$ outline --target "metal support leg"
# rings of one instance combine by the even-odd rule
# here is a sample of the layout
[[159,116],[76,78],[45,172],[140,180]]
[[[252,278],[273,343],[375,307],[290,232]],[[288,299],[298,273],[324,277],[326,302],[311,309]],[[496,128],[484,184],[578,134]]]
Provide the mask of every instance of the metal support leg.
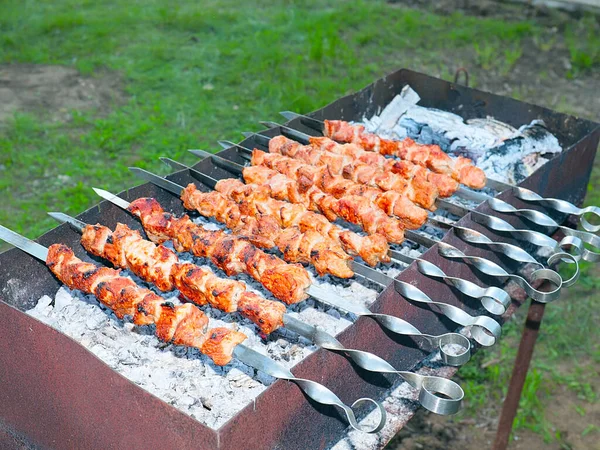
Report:
[[529,308],[525,325],[514,366],[506,398],[505,398],[493,447],[493,450],[504,450],[507,448],[513,423],[518,407],[520,398],[532,357],[545,309],[545,304],[532,301]]

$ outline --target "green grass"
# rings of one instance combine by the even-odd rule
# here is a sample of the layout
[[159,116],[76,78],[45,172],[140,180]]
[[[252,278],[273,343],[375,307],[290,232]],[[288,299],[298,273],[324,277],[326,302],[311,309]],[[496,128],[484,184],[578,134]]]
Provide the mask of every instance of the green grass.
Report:
[[[0,63],[66,64],[91,77],[116,76],[123,81],[125,100],[104,117],[97,111],[72,111],[72,120],[66,123],[55,122],[43,111],[18,115],[0,131],[0,193],[3,199],[0,223],[34,238],[56,224],[44,214],[52,209],[76,214],[98,201],[90,187],[95,186],[118,191],[139,182],[125,169],[132,164],[162,173],[168,172],[156,159],[164,155],[189,163],[195,160],[185,151],[189,148],[216,149],[216,139],[239,139],[241,131],[259,129],[259,119],[278,119],[278,110],[310,111],[359,88],[400,67],[415,68],[450,79],[454,73],[443,63],[445,55],[471,55],[481,68],[508,74],[522,56],[522,43],[529,38],[545,53],[563,41],[567,46],[574,76],[596,69],[600,63],[598,25],[588,18],[561,31],[549,31],[528,20],[509,22],[502,19],[466,17],[458,13],[446,16],[389,5],[382,1],[350,0],[327,2],[323,0],[285,1],[183,1],[173,4],[156,0],[138,1],[57,0],[53,2],[26,0],[0,1]],[[543,414],[547,390],[555,383],[566,383],[587,401],[595,401],[596,395],[583,378],[552,368],[554,363],[563,360],[576,367],[579,357],[591,354],[597,364],[600,360],[596,290],[600,285],[592,267],[586,266],[580,283],[570,296],[548,307],[533,367],[526,384],[516,427],[530,427],[552,438]],[[467,415],[503,397],[523,320],[522,314],[505,328],[503,341],[493,350],[480,353],[460,372],[467,395]],[[600,195],[590,191],[590,203],[600,204]],[[586,433],[597,433],[591,424]],[[541,78],[546,68],[540,67]]]
[[520,41],[541,33],[539,27],[528,21],[508,23],[501,20],[472,18],[460,15],[442,16],[387,5],[381,1],[283,1],[277,2],[224,0],[205,2],[186,1],[171,5],[159,1],[133,2],[117,1],[101,2],[65,0],[52,2],[16,1],[0,3],[0,61],[69,65],[93,77],[109,71],[123,78],[127,101],[104,118],[93,112],[73,112],[74,120],[66,124],[52,123],[42,115],[20,115],[0,136],[0,164],[4,165],[0,190],[7,204],[0,212],[0,222],[34,237],[54,225],[43,213],[50,208],[77,212],[96,201],[89,187],[94,185],[118,191],[137,182],[123,167],[134,164],[164,172],[156,157],[166,155],[192,163],[185,150],[192,147],[215,149],[215,139],[238,139],[240,130],[258,129],[257,120],[278,117],[277,112],[284,109],[307,111],[318,108],[340,96],[360,88],[381,75],[402,66],[418,67],[451,78],[451,74],[436,63],[443,52],[472,49],[472,42],[478,42],[485,53],[482,65],[490,64],[497,50],[497,66],[508,72],[520,56]]

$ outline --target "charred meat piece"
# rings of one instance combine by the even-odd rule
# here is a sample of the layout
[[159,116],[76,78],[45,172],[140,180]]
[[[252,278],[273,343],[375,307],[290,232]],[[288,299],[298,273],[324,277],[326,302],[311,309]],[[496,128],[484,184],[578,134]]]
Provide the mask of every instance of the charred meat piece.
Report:
[[192,304],[174,305],[148,290],[139,287],[131,279],[120,276],[119,271],[84,262],[75,256],[71,249],[61,244],[55,244],[49,247],[46,263],[59,280],[72,289],[78,289],[87,294],[94,294],[100,302],[113,310],[121,318],[127,315],[133,315],[135,324],[141,325],[156,324],[156,336],[167,343],[196,347],[212,359],[217,365],[225,365],[230,361],[234,348],[247,337],[241,333],[223,328],[207,330],[208,322],[206,315]]
[[301,265],[288,263],[273,255],[266,254],[245,239],[229,235],[221,231],[209,231],[193,223],[187,215],[177,218],[165,212],[155,199],[140,198],[130,204],[129,209],[132,213],[139,217],[148,236],[155,242],[173,241],[175,248],[179,251],[191,251],[195,256],[210,258],[212,262],[229,275],[245,273],[259,282],[279,299],[288,304],[297,303],[308,297],[306,291],[311,283],[309,275]]
[[381,153],[383,155],[391,155],[424,166],[437,173],[449,175],[455,180],[471,188],[480,189],[485,186],[486,180],[484,172],[473,165],[471,160],[462,157],[452,158],[441,150],[440,146],[417,144],[414,140],[407,138],[401,141],[394,141],[381,138],[374,134],[366,132],[363,125],[353,125],[347,122],[338,120],[325,120],[324,132],[325,136],[337,141],[357,144],[365,150]]
[[[256,222],[256,234],[273,242],[273,247],[277,247],[283,254],[286,261],[295,263],[312,264],[320,275],[329,274],[346,279],[354,275],[348,263],[350,258],[344,251],[338,243],[315,232],[302,232],[293,224],[306,210],[303,206],[280,201],[264,195],[259,187],[246,189],[246,185],[238,181],[240,189],[235,193],[225,195],[217,191],[206,193],[199,191],[192,182],[182,191],[182,199],[187,209],[194,209],[208,217],[215,217],[218,221],[221,214],[219,210],[211,211],[207,204],[219,205],[230,210],[237,208],[243,213],[235,219],[228,219],[226,224],[234,233],[239,234],[245,229],[241,224],[243,220]],[[218,202],[206,202],[206,197],[217,197],[223,200]],[[250,233],[242,235],[252,241],[254,234]],[[238,206],[232,198],[241,199]],[[269,225],[261,228],[260,223]]]

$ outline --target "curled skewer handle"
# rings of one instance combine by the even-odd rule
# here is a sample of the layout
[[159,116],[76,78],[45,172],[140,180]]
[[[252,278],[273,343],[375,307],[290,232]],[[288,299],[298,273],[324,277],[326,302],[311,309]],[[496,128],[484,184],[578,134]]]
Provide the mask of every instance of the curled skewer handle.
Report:
[[532,222],[538,225],[555,229],[559,229],[568,236],[573,236],[577,237],[583,242],[595,247],[598,250],[594,251],[586,249],[582,244],[579,250],[581,259],[591,262],[596,262],[600,261],[600,238],[594,234],[587,231],[581,231],[562,226],[548,216],[538,211],[527,209],[517,209],[510,205],[497,199],[491,199],[487,201],[493,209],[500,212],[519,215]]
[[385,360],[370,352],[346,348],[333,336],[316,328],[288,317],[285,321],[286,328],[292,329],[309,338],[316,344],[330,351],[347,355],[359,366],[367,371],[400,375],[412,386],[419,391],[419,401],[422,406],[435,413],[444,415],[456,413],[459,409],[464,393],[458,384],[450,380],[439,377],[418,375],[412,372],[397,370]]
[[[380,325],[395,334],[412,337],[419,337],[425,339],[431,347],[439,349],[441,358],[445,364],[453,366],[460,366],[469,361],[471,345],[467,337],[457,333],[447,333],[440,335],[431,335],[423,333],[409,323],[399,318],[385,314],[370,313],[364,315],[372,318],[377,321]],[[455,350],[456,346],[461,347],[460,351]]]
[[501,327],[499,323],[490,317],[484,316],[472,316],[461,309],[455,306],[440,302],[434,301],[419,289],[412,285],[395,279],[394,285],[397,292],[408,300],[425,304],[433,305],[445,316],[456,323],[465,326],[470,326],[473,338],[482,346],[493,346],[501,334]]
[[510,279],[518,285],[532,298],[542,303],[548,303],[559,298],[561,289],[563,285],[563,279],[558,273],[550,269],[538,269],[531,274],[532,281],[543,280],[547,281],[553,285],[554,289],[547,291],[540,291],[534,288],[529,282],[519,275],[510,274],[497,264],[484,258],[473,256],[468,256],[456,248],[446,243],[440,242],[438,247],[440,255],[449,259],[459,259],[468,264],[473,266],[482,273],[493,277]]
[[[346,300],[331,295],[314,285],[309,288],[309,293],[324,303],[359,316],[369,317],[378,322],[379,325],[395,334],[406,336],[423,338],[428,342],[430,346],[439,348],[442,360],[446,364],[454,366],[460,366],[467,362],[470,358],[470,343],[468,338],[457,333],[449,333],[439,336],[428,335],[423,333],[407,321],[391,315],[371,312],[366,306],[357,304],[351,304]],[[447,344],[451,344],[460,345],[463,350],[458,353],[454,351],[450,352],[446,347]]]
[[517,262],[522,263],[530,263],[538,265],[541,265],[533,256],[521,248],[511,244],[493,241],[483,234],[475,230],[458,226],[454,226],[455,234],[462,240],[469,243],[479,245],[497,253],[500,253]]
[[564,262],[570,263],[581,258],[584,253],[585,248],[581,239],[572,239],[568,241],[568,245],[562,245],[564,240],[558,243],[552,238],[539,232],[530,230],[515,229],[511,224],[497,217],[492,216],[473,211],[470,216],[472,220],[490,229],[500,233],[507,234],[516,239],[524,241],[536,246],[549,248],[555,252],[569,253],[569,257],[562,258]]
[[459,411],[464,394],[464,392],[458,384],[447,379],[435,376],[425,376],[409,372],[397,372],[412,386],[419,389],[419,401],[422,406],[429,410],[439,414],[448,415],[454,414]]
[[492,286],[485,288],[481,287],[470,281],[460,278],[447,276],[439,267],[427,261],[420,259],[416,259],[418,270],[423,274],[429,277],[438,278],[450,285],[454,287],[466,296],[480,300],[485,309],[489,312],[496,315],[500,315],[504,314],[511,303],[511,298],[507,292],[497,287]]
[[589,206],[584,208],[580,208],[571,203],[564,200],[552,198],[544,198],[532,191],[521,187],[513,187],[513,194],[518,198],[524,201],[532,203],[536,203],[546,208],[554,210],[563,213],[578,216],[583,229],[591,233],[597,233],[600,229],[600,225],[594,225],[587,220],[586,216],[594,216],[598,219],[600,219],[600,208],[596,206]]
[[[350,406],[342,402],[341,399],[330,390],[321,384],[314,381],[296,377],[284,366],[265,356],[241,344],[234,349],[234,356],[244,363],[261,371],[275,378],[286,380],[294,383],[299,386],[304,393],[316,402],[324,405],[335,406],[343,410],[351,427],[359,431],[370,433],[375,433],[379,431],[384,427],[387,417],[386,411],[380,403],[370,398],[361,398],[357,400]],[[363,427],[358,424],[353,408],[364,402],[369,402],[376,406],[380,413],[380,419],[374,427]]]
[[[553,254],[548,258],[547,263],[549,268],[562,261],[567,261],[575,266],[575,270],[573,275],[569,279],[565,280],[563,278],[562,285],[564,287],[570,287],[574,285],[577,281],[580,275],[580,269],[578,261],[574,256],[566,252],[558,252]],[[570,241],[574,241],[578,239],[567,235],[561,242],[560,245],[562,247],[568,247]],[[532,274],[532,276],[535,274],[540,271],[537,271]]]
[[[580,250],[581,259],[590,262],[595,263],[600,261],[600,237],[589,232],[577,230],[567,227],[561,226],[560,229],[567,237],[577,238],[579,240],[572,239],[568,240],[570,246],[575,248],[576,252]],[[560,249],[565,249],[566,245],[564,245],[565,239],[563,239],[559,244]],[[595,251],[585,248],[583,243],[588,244],[596,249]]]

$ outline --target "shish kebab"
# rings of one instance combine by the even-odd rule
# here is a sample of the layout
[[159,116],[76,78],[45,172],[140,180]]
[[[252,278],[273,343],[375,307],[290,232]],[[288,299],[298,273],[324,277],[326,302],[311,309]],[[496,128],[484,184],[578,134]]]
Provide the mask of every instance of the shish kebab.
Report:
[[[278,141],[272,150],[287,148],[287,152],[294,151],[294,143],[286,141],[285,136],[305,144],[309,143],[314,148],[310,151],[302,150],[295,155],[288,156],[309,158],[312,162],[315,158],[328,166],[334,173],[337,168],[329,162],[336,161],[330,155],[349,156],[360,161],[369,162],[370,165],[362,164],[348,172],[345,166],[341,173],[355,181],[385,190],[389,188],[401,190],[404,186],[396,180],[395,184],[391,182],[398,173],[407,180],[405,186],[425,176],[413,168],[419,168],[430,175],[441,176],[415,164],[411,169],[399,169],[399,164],[412,164],[408,162],[389,159],[380,154],[363,150],[355,144],[340,144],[326,137],[313,137],[288,127],[272,122],[260,122],[267,127],[279,127],[284,137],[277,137]],[[538,211],[527,209],[517,209],[505,201],[472,191],[460,188],[458,193],[464,198],[481,203],[486,201],[491,209],[497,212],[517,215],[551,231],[561,230],[569,239],[570,244],[577,257],[589,262],[600,262],[600,237],[586,231],[582,231],[562,226],[549,216]],[[464,216],[467,212],[466,208],[443,200],[437,200],[436,205],[458,216]],[[479,223],[494,231],[505,232],[510,230],[505,221],[501,222],[480,218]],[[422,192],[423,181],[419,181],[407,192],[411,199],[418,200],[414,192]],[[532,236],[525,229],[526,233],[514,233],[514,238],[529,241]],[[553,248],[553,244],[534,237],[533,241],[544,242],[544,246]],[[457,190],[448,190],[447,195],[443,195],[440,187],[440,197],[447,197]],[[596,248],[596,252],[585,248],[584,243]],[[337,159],[337,167],[349,162]],[[256,135],[260,140],[265,138],[260,135]],[[269,147],[271,151],[271,142],[267,142]],[[589,207],[591,211],[597,207]],[[389,170],[382,170],[382,166]],[[433,183],[439,187],[440,183]]]
[[[265,335],[284,327],[304,337],[326,350],[347,355],[359,366],[368,371],[400,375],[415,388],[425,392],[418,394],[422,405],[433,412],[440,414],[452,414],[458,411],[463,395],[461,387],[452,381],[440,377],[419,375],[408,371],[399,371],[381,358],[370,352],[346,348],[333,336],[287,314],[284,304],[266,299],[248,290],[243,282],[218,277],[210,271],[191,263],[180,262],[175,252],[161,244],[157,245],[143,238],[139,232],[119,222],[114,232],[102,225],[90,225],[65,214],[53,212],[48,214],[61,223],[68,223],[73,229],[82,234],[81,243],[88,253],[98,256],[108,261],[115,267],[127,269],[145,281],[153,284],[163,292],[178,289],[184,298],[197,306],[210,305],[227,313],[238,311],[253,322]],[[469,343],[466,337],[460,335],[463,339],[463,345],[468,349]],[[451,358],[452,363],[462,358]],[[450,397],[444,398],[440,392]]]
[[[390,278],[377,271],[351,260],[353,267],[360,276],[384,286],[394,282],[397,290],[401,290],[403,295],[407,300],[420,304],[426,303],[435,306],[434,310],[458,324],[471,327],[471,335],[477,342],[484,346],[493,346],[501,333],[501,326],[497,321],[487,316],[472,316],[461,309],[452,305],[433,301],[420,290],[406,283]],[[192,182],[185,188],[171,181],[139,168],[129,168],[139,177],[179,196],[185,196],[184,189],[199,192]],[[196,210],[201,214],[206,213],[201,209]],[[184,200],[184,207],[190,207]],[[331,303],[327,298],[324,303]],[[215,185],[217,180],[212,179]]]
[[[418,229],[428,220],[428,214],[423,205],[430,209],[434,209],[438,193],[434,186],[423,183],[408,183],[396,174],[388,173],[386,178],[394,177],[397,179],[391,182],[387,189],[383,189],[373,182],[374,176],[363,177],[361,176],[348,178],[344,177],[347,168],[354,167],[353,174],[357,168],[373,169],[373,166],[362,164],[356,167],[356,162],[347,156],[319,150],[315,147],[305,146],[283,136],[269,138],[260,134],[243,133],[245,137],[253,137],[257,143],[269,149],[268,153],[252,153],[253,165],[265,165],[286,174],[300,170],[305,183],[313,185],[337,198],[353,196],[353,201],[369,202],[376,206],[389,217],[389,221],[398,223],[404,229]],[[301,169],[299,163],[308,164]],[[342,202],[349,201],[341,198]],[[284,159],[290,158],[295,161]]]
[[[354,144],[339,144],[327,137],[315,138],[288,127],[272,122],[260,122],[269,127],[279,127],[284,135],[270,139],[258,134],[251,134],[263,145],[268,147],[270,152],[290,156],[312,164],[321,163],[330,170],[323,175],[330,176],[328,180],[322,179],[319,187],[337,189],[359,189],[359,185],[352,185],[352,181],[343,179],[342,175],[347,175],[348,160],[336,160],[335,156],[342,157],[350,155],[360,160],[365,154],[372,165],[363,164],[358,166],[359,170],[351,179],[355,182],[367,184],[372,188],[363,188],[364,192],[369,194],[371,198],[378,198],[382,193],[377,191],[389,184],[389,177],[394,177],[396,173],[391,173],[381,170],[385,183],[372,183],[378,178],[372,171],[374,167],[388,165],[382,161],[392,162],[395,167],[398,163],[379,154],[362,150]],[[554,231],[559,230],[567,237],[565,245],[559,245],[557,251],[571,250],[577,259],[592,262],[600,262],[600,237],[588,232],[576,230],[561,225],[545,214],[533,210],[517,209],[505,201],[471,191],[464,191],[464,197],[479,202],[487,201],[490,207],[497,212],[518,215],[538,225]],[[513,233],[514,238],[533,243],[542,242],[544,247],[556,248],[556,244],[539,237],[542,233],[527,230],[523,233]],[[489,229],[503,233],[515,230],[507,222],[499,220],[487,220],[480,218],[479,223]],[[447,201],[438,199],[435,204],[457,216],[463,216],[469,212],[466,208]],[[446,227],[445,223],[428,217],[424,210],[419,221],[415,221],[416,226],[427,222],[436,227]],[[408,195],[412,201],[415,197],[414,192],[420,192],[424,183],[420,182],[410,189]],[[286,136],[304,143],[310,142],[310,151],[285,137]],[[584,243],[596,248],[596,251],[586,249]],[[403,183],[395,183],[394,190],[403,190],[397,187]],[[404,176],[408,176],[409,171],[403,171]],[[277,156],[271,165],[277,164]],[[333,177],[331,172],[341,174]],[[403,184],[411,183],[415,177]],[[319,145],[313,145],[316,140]],[[429,171],[421,167],[424,172]],[[538,236],[531,236],[532,232]]]
[[[140,198],[131,203],[107,191],[94,188],[95,192],[101,197],[138,218],[150,240],[156,243],[172,242],[177,251],[188,251],[199,257],[209,257],[212,263],[229,275],[243,272],[249,274],[254,273],[244,268],[236,254],[240,254],[236,249],[240,244],[245,246],[244,254],[248,255],[254,246],[248,242],[225,233],[206,230],[199,225],[193,223],[187,215],[178,218],[164,211],[156,199]],[[447,333],[440,335],[431,335],[423,333],[407,322],[399,318],[385,314],[373,313],[365,306],[357,304],[350,304],[344,299],[321,290],[318,286],[310,285],[303,290],[300,296],[292,297],[281,296],[277,298],[288,304],[300,302],[309,296],[322,303],[353,314],[359,317],[363,316],[373,318],[379,325],[393,333],[414,338],[421,338],[428,342],[430,346],[440,349],[442,360],[449,365],[461,365],[470,359],[470,344],[463,336],[456,333]],[[463,351],[457,354],[445,352],[446,344],[456,344],[463,347]],[[287,285],[295,284],[285,278],[285,272],[281,272],[281,280],[282,290],[276,292],[283,294]],[[218,247],[229,251],[227,260],[217,254],[221,251]],[[221,245],[224,239],[234,243],[233,247],[228,244]],[[262,253],[259,249],[254,248],[255,254]],[[286,276],[295,276],[292,272]],[[284,265],[296,267],[283,262]],[[237,266],[236,271],[230,269]],[[262,282],[260,277],[256,280]]]
[[[417,259],[417,266],[424,275],[441,280],[454,287],[467,296],[480,300],[485,309],[491,313],[499,315],[504,314],[511,301],[510,296],[504,291],[496,287],[483,288],[467,280],[447,276],[440,268],[425,260]],[[221,185],[229,181],[225,179],[217,181],[194,169],[168,158],[161,158],[161,160],[177,170],[183,170],[187,169],[194,178],[218,191],[222,191]],[[212,159],[219,166],[242,175],[244,167],[225,159],[200,150],[194,150],[194,154],[198,156],[202,155]],[[387,252],[388,256],[396,261],[406,264],[411,264],[415,260],[399,252],[388,248]],[[308,222],[314,226],[323,227],[320,219],[332,228],[337,229],[337,225],[331,224],[323,216],[317,215]],[[360,265],[353,265],[354,269],[368,277],[373,275],[373,271],[368,271]],[[261,187],[268,189],[270,183],[266,183]]]
[[[439,228],[440,222],[428,217],[426,211],[413,207],[405,207],[405,201],[400,208],[389,209],[388,189],[401,193],[410,201],[418,202],[419,195],[414,193],[429,192],[430,204],[434,204],[457,216],[463,216],[469,212],[466,208],[444,200],[436,199],[434,189],[427,189],[423,182],[414,183],[416,176],[405,182],[397,179],[398,175],[382,169],[376,169],[378,165],[373,156],[394,163],[380,154],[361,150],[354,144],[339,144],[328,138],[314,138],[292,129],[272,122],[261,122],[268,126],[280,127],[284,135],[272,138],[268,138],[260,134],[251,134],[260,144],[269,148],[270,153],[278,154],[321,166],[305,176],[312,176],[320,188],[327,189],[336,196],[345,191],[357,190],[370,198],[388,214],[404,214],[412,219],[407,222],[411,229],[415,229],[426,223]],[[504,201],[471,191],[464,191],[471,200],[482,202],[487,201],[490,207],[497,212],[518,215],[538,225],[554,231],[559,230],[566,236],[570,237],[568,247],[572,248],[578,258],[591,262],[600,262],[600,237],[585,231],[576,230],[561,225],[548,216],[538,211],[518,209]],[[268,155],[261,157],[268,166],[282,171],[282,167],[277,156]],[[356,164],[348,157],[347,146],[354,146],[350,153],[355,158],[361,158],[365,153],[373,164]],[[497,222],[481,220],[479,223],[495,231],[505,231]],[[310,141],[310,145],[305,146],[285,137],[285,133],[302,142]],[[384,181],[377,183],[378,175],[372,170],[378,170]],[[594,251],[585,248],[584,242],[598,249]],[[289,174],[292,167],[283,166],[284,173]],[[322,143],[318,145],[312,144],[316,140]],[[523,241],[530,237],[526,232]],[[522,234],[516,233],[514,237],[519,238]],[[354,165],[350,172],[345,170]],[[426,205],[419,204],[429,209],[434,210]],[[251,133],[244,133],[248,138]],[[404,177],[409,172],[403,171]]]
[[[288,120],[299,118],[303,124],[336,141],[356,144],[369,151],[376,151],[382,154],[394,154],[402,159],[410,159],[410,156],[403,153],[402,148],[407,147],[411,148],[416,156],[415,163],[422,164],[419,160],[423,158],[419,153],[427,153],[427,149],[440,146],[426,146],[418,144],[411,140],[403,141],[396,141],[383,139],[374,134],[364,132],[364,126],[351,124],[342,120],[322,121],[289,111],[280,112]],[[536,204],[548,209],[564,214],[570,214],[579,217],[582,227],[587,231],[593,233],[600,231],[600,224],[592,224],[586,218],[586,214],[600,219],[600,207],[594,206],[579,208],[571,203],[561,199],[549,198],[544,198],[531,190],[491,179],[487,179],[485,186],[497,191],[511,190],[514,196],[526,202]],[[491,197],[460,188],[458,194],[464,197],[480,202]],[[446,155],[440,148],[436,155],[440,152]],[[391,153],[386,149],[393,149]],[[447,154],[446,158],[451,159]]]
[[[387,158],[381,154],[367,151],[355,144],[341,144],[327,137],[314,137],[277,123],[263,120],[261,124],[269,128],[279,127],[283,135],[272,138],[276,147],[281,149],[279,153],[301,159],[314,164],[328,165],[331,173],[383,191],[396,191],[405,195],[414,203],[420,207],[429,210],[434,210],[439,206],[445,207],[446,203],[438,198],[446,198],[452,196],[459,188],[459,183],[446,174],[438,174],[422,166],[406,161]],[[268,140],[260,134],[258,138],[264,140],[260,144],[270,147]],[[294,140],[304,145],[298,147]]]
[[[268,176],[269,167],[259,168],[260,172],[255,171],[253,167],[236,167],[235,163],[213,155],[210,157],[220,167],[238,174],[241,169],[243,177],[262,175],[262,180],[252,180],[271,187],[271,195],[283,195],[287,201],[304,203],[311,202],[316,197],[320,199],[332,197],[327,203],[319,202],[321,208],[337,208],[329,213],[341,213],[339,217],[359,225],[364,225],[365,231],[378,232],[367,228],[371,212],[376,210],[377,206],[356,195],[350,195],[350,204],[354,204],[359,213],[343,214],[352,211],[348,206],[340,207],[335,202],[335,198],[312,185],[310,190],[301,190],[301,168],[311,173],[314,167],[277,154],[273,154],[276,158],[285,163],[282,167],[273,165],[294,178],[289,178],[272,170]],[[483,234],[471,229],[455,226],[455,231],[460,238],[468,243],[486,247],[492,251],[501,253],[520,263],[530,263],[542,267],[531,275],[532,280],[547,280],[556,288],[547,292],[537,290],[525,279],[516,275],[510,275],[494,263],[484,264],[488,271],[483,273],[493,276],[504,278],[511,278],[533,298],[541,302],[548,302],[558,299],[562,285],[567,287],[575,283],[578,277],[578,269],[575,275],[565,282],[555,270],[547,269],[534,258],[522,249],[511,244],[493,242]],[[572,243],[577,244],[577,239],[569,236],[558,244],[552,239],[540,233],[543,238],[551,240],[554,244],[553,250],[561,256],[560,260],[565,260],[576,263],[576,258],[562,251],[562,247]],[[404,230],[405,235],[415,242],[429,247],[435,244],[435,241],[423,242],[425,238],[421,235],[410,230]],[[257,150],[252,151],[237,144],[232,145],[246,153],[262,156],[261,162],[265,160],[267,153]],[[201,157],[207,156],[206,152],[195,150],[190,151]],[[223,146],[229,148],[229,142],[219,142]],[[440,222],[440,226],[449,227],[444,222]],[[273,182],[278,175],[277,187]],[[554,256],[551,261],[559,261]],[[464,262],[473,262],[467,258]],[[285,185],[287,189],[280,189]],[[295,188],[295,194],[291,193]]]
[[[60,244],[54,244],[47,248],[16,233],[0,225],[0,238],[45,263],[53,274],[68,287],[96,297],[100,303],[111,309],[120,320],[130,315],[134,323],[138,326],[156,324],[156,338],[168,343],[196,348],[202,353],[210,358],[218,365],[226,365],[234,358],[249,366],[276,378],[293,382],[309,397],[320,404],[338,407],[343,410],[349,423],[353,428],[363,432],[374,433],[382,430],[386,420],[386,412],[381,404],[370,398],[362,398],[357,400],[349,407],[330,390],[321,384],[311,380],[296,377],[284,366],[242,344],[246,338],[244,334],[224,327],[208,329],[209,319],[201,310],[191,303],[176,305],[147,289],[142,288],[129,278],[121,276],[120,271],[79,260],[68,246]],[[361,427],[358,423],[352,408],[365,402],[375,405],[380,413],[380,419],[374,427]],[[451,387],[449,393],[455,399],[463,393],[457,385]],[[440,386],[434,387],[448,387],[452,385],[447,384]]]

